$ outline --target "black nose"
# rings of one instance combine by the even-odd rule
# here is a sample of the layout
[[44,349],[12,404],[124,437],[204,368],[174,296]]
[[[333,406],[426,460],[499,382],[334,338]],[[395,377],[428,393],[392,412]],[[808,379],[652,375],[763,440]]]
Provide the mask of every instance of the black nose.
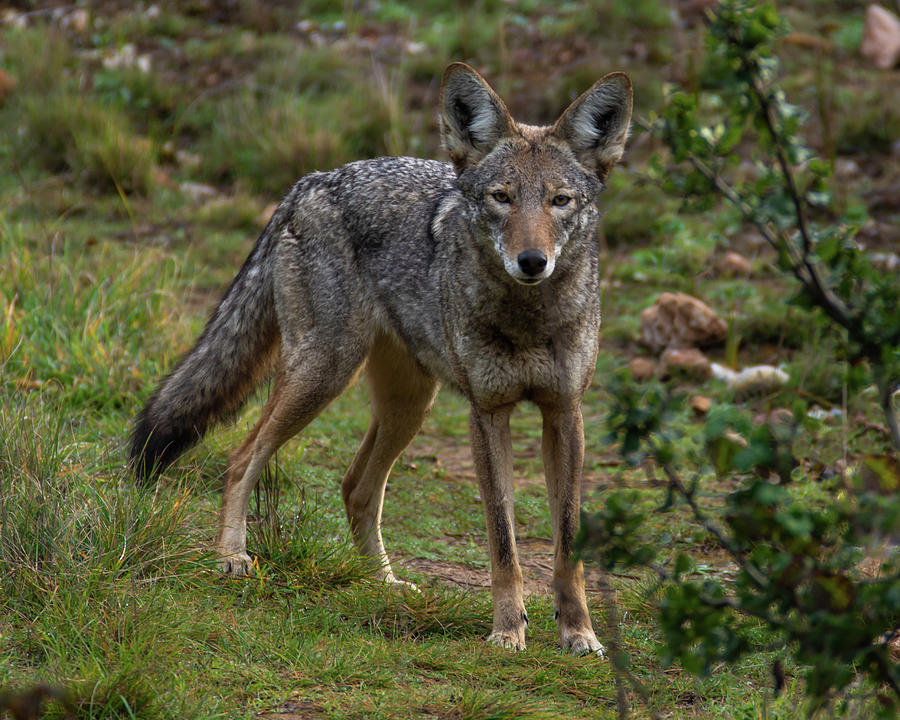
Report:
[[517,260],[520,269],[526,274],[530,276],[535,276],[541,273],[545,268],[547,264],[547,258],[545,254],[539,250],[535,249],[526,249],[519,254]]

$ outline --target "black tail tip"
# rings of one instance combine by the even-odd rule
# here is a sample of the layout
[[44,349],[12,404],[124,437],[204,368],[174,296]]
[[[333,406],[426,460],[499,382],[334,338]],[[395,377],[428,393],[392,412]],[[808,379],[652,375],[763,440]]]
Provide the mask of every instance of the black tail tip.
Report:
[[162,458],[165,454],[166,448],[157,442],[155,434],[143,434],[138,427],[132,437],[128,466],[133,478],[138,485],[145,486],[155,480],[165,465]]
[[142,413],[137,422],[132,436],[129,463],[129,469],[138,485],[149,485],[156,479],[162,470],[173,462],[181,454],[197,441],[196,433],[179,433],[150,421],[146,413]]

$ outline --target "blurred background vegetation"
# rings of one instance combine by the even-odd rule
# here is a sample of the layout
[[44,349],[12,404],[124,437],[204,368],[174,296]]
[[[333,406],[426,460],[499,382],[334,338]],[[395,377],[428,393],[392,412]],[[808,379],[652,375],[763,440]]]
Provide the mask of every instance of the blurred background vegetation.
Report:
[[[552,122],[569,102],[605,73],[624,69],[635,86],[635,128],[626,156],[601,198],[604,324],[597,379],[586,397],[586,508],[597,510],[611,484],[630,489],[632,506],[647,511],[641,528],[671,556],[689,551],[697,575],[729,580],[736,570],[689,512],[656,513],[666,493],[646,467],[630,467],[605,440],[613,401],[604,381],[636,358],[656,359],[640,341],[640,313],[666,290],[699,296],[728,321],[728,339],[705,352],[725,366],[778,365],[809,410],[794,441],[796,501],[820,508],[842,493],[846,467],[889,446],[876,398],[857,386],[842,341],[799,306],[785,304],[793,291],[771,250],[733,208],[687,205],[661,187],[671,158],[645,127],[653,123],[672,83],[692,92],[706,89],[705,21],[716,0],[596,0],[550,3],[529,0],[283,2],[260,0],[18,2],[0,7],[0,690],[45,680],[73,689],[77,717],[239,717],[279,708],[298,717],[548,718],[614,716],[616,693],[610,665],[558,656],[546,582],[550,531],[542,487],[537,414],[525,407],[513,424],[518,450],[517,528],[532,595],[529,655],[514,658],[474,645],[486,632],[488,593],[462,579],[486,576],[482,519],[465,450],[465,404],[447,393],[394,473],[385,511],[387,549],[424,594],[402,599],[371,586],[341,539],[347,535],[336,486],[367,423],[364,390],[352,389],[280,459],[280,502],[256,499],[256,515],[270,521],[251,530],[252,549],[262,560],[257,580],[238,586],[210,576],[202,551],[210,543],[224,458],[256,416],[254,407],[179,463],[152,498],[131,490],[124,473],[124,436],[142,401],[192,340],[284,192],[302,174],[373,156],[401,154],[442,158],[436,123],[440,76],[447,63],[461,59],[482,72],[523,122]],[[900,274],[900,72],[877,69],[859,54],[866,5],[849,0],[803,0],[776,4],[792,29],[774,48],[782,60],[781,87],[807,113],[806,140],[827,165],[832,196],[816,219],[853,218],[860,228],[854,240],[887,273]],[[663,671],[652,584],[641,574],[611,576],[622,619],[621,641],[647,694],[630,700],[637,717],[796,718],[800,671],[786,659],[780,699],[770,699],[772,655],[697,680],[676,666]],[[696,405],[673,403],[668,421],[682,456],[705,453]],[[676,373],[651,387],[724,402],[736,399],[724,383]],[[738,399],[748,414],[767,414],[789,402],[767,392]],[[709,472],[697,477],[698,492],[716,508],[728,486]],[[756,173],[751,146],[738,145],[731,173],[745,181]],[[603,587],[593,574],[588,585],[597,628],[601,627]],[[742,254],[749,267],[736,273],[722,264],[728,250]],[[851,716],[866,718],[869,698],[849,707]],[[763,647],[773,638],[754,626]]]

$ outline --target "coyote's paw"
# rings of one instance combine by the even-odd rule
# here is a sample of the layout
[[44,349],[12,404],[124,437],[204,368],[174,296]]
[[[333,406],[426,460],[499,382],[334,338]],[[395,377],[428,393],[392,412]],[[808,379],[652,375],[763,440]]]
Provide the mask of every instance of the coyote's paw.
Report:
[[380,578],[385,583],[395,586],[398,590],[405,591],[418,592],[419,590],[417,586],[413,583],[403,580],[397,578],[389,568],[386,572],[381,573]]
[[521,651],[526,649],[525,630],[527,623],[527,617],[523,612],[522,617],[522,625],[511,629],[498,630],[496,629],[488,636],[487,641],[499,647],[511,650]]
[[511,650],[521,651],[526,649],[526,644],[523,635],[515,632],[505,632],[497,631],[491,633],[486,641],[499,647]]
[[220,569],[224,574],[234,577],[242,577],[252,574],[253,566],[253,562],[249,555],[245,552],[239,552],[221,556],[218,564]]
[[406,592],[418,593],[419,589],[417,585],[408,581],[397,579],[395,577],[391,579],[385,579],[386,582],[396,587],[396,589]]
[[561,632],[561,644],[563,648],[578,656],[592,654],[602,657],[604,654],[604,647],[597,639],[594,633],[589,630],[571,630]]

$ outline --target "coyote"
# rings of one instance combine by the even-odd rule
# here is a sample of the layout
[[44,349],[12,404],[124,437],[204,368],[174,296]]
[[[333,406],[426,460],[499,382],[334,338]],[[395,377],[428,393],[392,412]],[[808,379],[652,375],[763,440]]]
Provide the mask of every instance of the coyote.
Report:
[[444,72],[440,103],[440,133],[453,164],[405,157],[365,160],[300,178],[280,204],[194,346],[163,381],[137,418],[131,445],[131,468],[143,482],[197,441],[212,424],[234,414],[254,387],[274,371],[273,389],[253,430],[229,458],[216,545],[223,572],[242,576],[252,569],[246,546],[248,500],[273,452],[310,422],[351,383],[364,363],[371,392],[372,422],[341,486],[352,537],[361,552],[378,560],[382,579],[397,583],[383,545],[380,526],[386,481],[395,460],[418,432],[442,382],[470,401],[469,436],[486,519],[491,566],[493,625],[488,641],[506,648],[524,650],[527,619],[514,533],[512,464],[509,419],[515,403],[531,400],[542,412],[542,446],[554,541],[553,586],[560,644],[575,654],[602,652],[587,610],[582,563],[573,559],[573,541],[578,527],[584,443],[581,401],[595,369],[600,321],[596,200],[613,165],[621,158],[629,130],[632,104],[631,82],[624,73],[610,73],[577,98],[551,127],[515,123],[502,100],[473,68],[456,62]]

